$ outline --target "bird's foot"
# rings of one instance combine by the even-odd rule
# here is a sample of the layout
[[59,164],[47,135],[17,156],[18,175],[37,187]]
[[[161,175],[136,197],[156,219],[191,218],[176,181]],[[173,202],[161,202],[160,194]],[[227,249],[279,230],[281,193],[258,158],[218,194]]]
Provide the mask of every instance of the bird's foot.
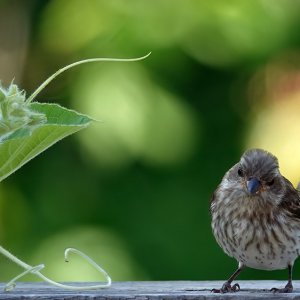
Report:
[[235,284],[231,286],[232,285],[228,282],[225,282],[222,287],[221,289],[212,289],[211,292],[214,293],[223,293],[221,294],[225,293],[236,292],[240,291],[240,287],[238,283]]
[[291,293],[293,291],[293,287],[292,283],[288,283],[284,288],[272,288],[270,291],[274,293]]

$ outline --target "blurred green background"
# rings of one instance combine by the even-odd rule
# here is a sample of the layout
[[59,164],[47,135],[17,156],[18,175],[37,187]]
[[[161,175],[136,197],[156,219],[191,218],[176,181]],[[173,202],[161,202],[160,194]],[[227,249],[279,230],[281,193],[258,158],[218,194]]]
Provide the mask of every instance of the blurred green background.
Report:
[[[173,0],[150,1],[142,0],[52,0],[2,1],[0,6],[0,78],[4,87],[13,80],[29,94],[47,77],[61,67],[80,59],[95,57],[138,57],[152,51],[151,57],[143,61],[131,63],[98,63],[80,66],[61,75],[39,95],[38,101],[55,102],[89,115],[101,121],[55,145],[0,184],[0,243],[25,261],[35,265],[43,262],[47,265],[44,273],[58,280],[99,280],[98,274],[79,259],[74,258],[70,264],[63,264],[63,250],[68,246],[76,247],[90,255],[110,273],[113,280],[210,280],[227,278],[236,267],[236,262],[224,254],[213,238],[210,227],[209,202],[212,194],[227,169],[237,162],[243,151],[250,147],[263,147],[279,157],[282,173],[296,184],[300,177],[300,2],[295,0],[231,0],[227,1]],[[244,279],[286,279],[287,271],[268,272],[248,269],[240,277]],[[0,281],[6,281],[20,270],[0,256]],[[300,279],[300,263],[295,268],[295,278]]]

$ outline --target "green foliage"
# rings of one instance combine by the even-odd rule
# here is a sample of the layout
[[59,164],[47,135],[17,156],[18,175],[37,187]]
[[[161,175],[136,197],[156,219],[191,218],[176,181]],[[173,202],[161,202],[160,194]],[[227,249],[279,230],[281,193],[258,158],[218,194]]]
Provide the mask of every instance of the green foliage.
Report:
[[141,60],[149,56],[150,52],[146,56],[138,58],[127,59],[107,58],[94,58],[77,61],[60,69],[48,78],[26,99],[25,92],[20,90],[15,84],[11,84],[7,90],[0,87],[0,161],[1,168],[0,171],[0,181],[2,180],[40,153],[61,139],[77,131],[86,127],[90,124],[91,119],[74,111],[66,109],[56,104],[50,104],[32,103],[33,99],[54,79],[59,75],[69,69],[82,64],[94,62],[113,61],[124,62]]
[[43,117],[43,123],[35,126],[34,131],[30,122],[29,125],[31,127],[24,126],[14,131],[8,136],[7,135],[0,145],[0,182],[27,162],[52,145],[67,136],[87,127],[92,120],[88,117],[62,107],[56,104],[49,104],[33,103],[28,105],[26,109],[35,119],[37,115]]
[[[20,90],[15,84],[11,84],[7,90],[1,87],[0,88],[0,182],[26,163],[58,141],[69,135],[78,131],[88,126],[92,120],[91,118],[60,106],[56,104],[32,103],[33,99],[54,79],[63,72],[78,65],[91,62],[108,61],[134,61],[143,59],[150,55],[150,53],[144,57],[129,59],[103,58],[95,58],[77,61],[60,69],[47,79],[26,99],[25,92]],[[85,289],[96,289],[111,286],[111,278],[104,270],[85,254],[74,248],[68,248],[65,252],[65,260],[67,260],[68,254],[70,252],[76,253],[81,256],[106,278],[106,283],[94,285],[87,287],[82,287],[60,284],[43,275],[40,270],[44,268],[44,264],[33,266],[26,264],[0,245],[0,253],[26,270],[21,273],[6,284],[3,290],[8,291],[14,288],[17,280],[30,273],[36,275],[46,281],[59,287],[78,290]]]

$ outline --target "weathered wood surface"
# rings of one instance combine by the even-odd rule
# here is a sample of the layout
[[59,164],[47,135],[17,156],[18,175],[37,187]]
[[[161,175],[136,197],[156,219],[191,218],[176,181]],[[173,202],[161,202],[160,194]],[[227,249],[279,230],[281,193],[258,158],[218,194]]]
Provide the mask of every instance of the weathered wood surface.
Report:
[[[275,294],[268,291],[273,287],[282,287],[287,283],[282,281],[238,281],[241,287],[241,291],[234,293],[219,295],[221,294],[214,294],[209,291],[213,288],[220,288],[223,282],[217,281],[164,281],[162,282],[114,282],[111,287],[99,290],[89,291],[70,291],[57,288],[45,283],[18,283],[15,289],[10,292],[0,292],[0,299],[55,299],[59,300],[64,299],[75,299],[79,300],[83,299],[87,300],[92,299],[94,300],[99,299],[104,300],[111,299],[130,300],[171,299],[211,299],[278,299],[300,299],[300,281],[294,281],[294,285],[295,291],[290,294]],[[75,283],[78,285],[86,285],[89,283]],[[0,286],[2,291],[4,286],[3,282]]]

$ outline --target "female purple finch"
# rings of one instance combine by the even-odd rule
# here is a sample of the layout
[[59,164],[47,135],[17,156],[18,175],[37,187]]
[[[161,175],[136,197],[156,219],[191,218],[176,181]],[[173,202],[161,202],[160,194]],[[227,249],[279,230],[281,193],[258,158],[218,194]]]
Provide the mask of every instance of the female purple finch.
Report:
[[289,273],[288,282],[284,288],[271,288],[272,292],[288,293],[293,291],[292,278],[292,267],[300,252],[300,194],[287,179],[280,174],[277,158],[269,152],[259,149],[252,149],[245,152],[238,163],[233,166],[225,175],[213,195],[210,208],[212,217],[212,227],[213,233],[218,243],[227,255],[235,258],[238,262],[238,268],[220,289],[215,289],[211,292],[219,293],[234,292],[240,289],[237,283],[232,286],[232,281],[238,276],[244,267],[248,267],[265,270],[288,269]]

